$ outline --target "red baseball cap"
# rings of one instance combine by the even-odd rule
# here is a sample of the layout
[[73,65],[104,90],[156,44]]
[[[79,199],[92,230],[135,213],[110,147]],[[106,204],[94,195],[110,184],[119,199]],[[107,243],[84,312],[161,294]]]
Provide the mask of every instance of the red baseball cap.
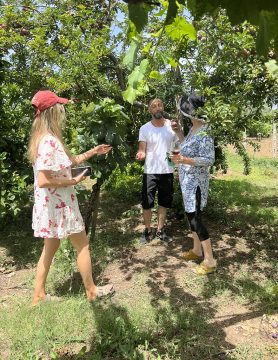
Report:
[[58,103],[65,104],[69,102],[69,100],[68,99],[59,97],[54,93],[48,90],[41,90],[36,93],[32,99],[31,104],[35,107],[36,111],[35,116],[39,115],[42,111]]

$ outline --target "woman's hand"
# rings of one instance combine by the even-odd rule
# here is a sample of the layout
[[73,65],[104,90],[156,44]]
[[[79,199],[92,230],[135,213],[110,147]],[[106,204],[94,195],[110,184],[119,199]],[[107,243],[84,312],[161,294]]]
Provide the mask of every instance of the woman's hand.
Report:
[[107,154],[112,148],[111,146],[106,144],[101,144],[103,145],[99,145],[91,149],[84,153],[71,158],[72,164],[74,165],[78,165],[84,162],[85,161],[89,160],[92,156],[97,155]]
[[111,145],[104,144],[100,144],[102,145],[99,145],[93,148],[93,150],[94,154],[99,155],[106,154],[112,149]]
[[77,184],[81,181],[85,179],[86,177],[84,176],[87,171],[87,169],[85,169],[82,173],[70,179],[62,178],[54,178],[51,170],[40,170],[38,173],[37,183],[39,188],[59,188],[64,187],[73,186]]
[[170,157],[173,163],[176,164],[180,164],[183,157],[183,155],[182,157],[179,153],[178,155],[170,155]]
[[185,157],[179,154],[177,155],[170,155],[170,157],[173,163],[176,164],[183,164],[190,165],[194,166],[195,164],[195,162],[193,158]]
[[86,179],[85,173],[86,173],[88,169],[85,169],[83,172],[76,176],[72,178],[75,182],[74,186],[75,185],[82,181]]

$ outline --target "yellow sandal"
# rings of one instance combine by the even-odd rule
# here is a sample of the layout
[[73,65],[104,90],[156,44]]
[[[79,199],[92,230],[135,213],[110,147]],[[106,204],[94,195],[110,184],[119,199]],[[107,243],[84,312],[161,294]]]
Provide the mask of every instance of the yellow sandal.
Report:
[[182,256],[184,260],[189,261],[200,261],[202,260],[202,256],[198,256],[198,255],[194,253],[192,249],[191,249],[188,251],[183,253]]
[[195,268],[195,273],[198,275],[206,275],[212,273],[216,271],[216,266],[214,267],[209,267],[203,262]]

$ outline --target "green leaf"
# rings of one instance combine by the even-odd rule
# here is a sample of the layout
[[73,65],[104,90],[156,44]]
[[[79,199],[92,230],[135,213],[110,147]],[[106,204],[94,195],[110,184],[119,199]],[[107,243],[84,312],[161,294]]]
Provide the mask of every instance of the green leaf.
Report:
[[93,174],[95,178],[101,178],[102,174],[100,170],[95,170]]
[[152,45],[152,42],[149,42],[142,50],[142,52],[149,53],[151,49]]
[[128,80],[128,84],[135,88],[137,87],[139,82],[143,80],[145,74],[148,67],[149,62],[147,59],[143,59],[145,60],[142,60],[139,66],[136,66],[132,73],[129,75]]
[[159,12],[154,14],[155,17],[160,17],[166,12],[166,8],[162,8]]
[[157,71],[154,71],[154,70],[150,72],[149,77],[155,79],[159,79],[163,76]]
[[135,24],[131,21],[129,21],[128,37],[130,39],[131,39],[137,36],[138,35]]
[[132,73],[129,75],[128,80],[128,86],[126,90],[122,92],[123,99],[128,102],[132,104],[136,98],[136,96],[141,94],[148,89],[143,85],[143,81],[145,76],[145,74],[148,68],[149,62],[147,59],[145,59],[141,61],[140,65],[135,67]]
[[168,64],[175,68],[178,64],[178,61],[176,59],[172,58],[168,58]]
[[168,3],[169,3],[166,17],[165,24],[171,24],[173,20],[176,16],[178,11],[178,5],[176,1],[177,0],[169,0]]
[[129,68],[131,71],[134,67],[134,64],[136,60],[137,55],[139,46],[140,46],[140,42],[135,38],[133,38],[131,42],[130,47],[125,56],[123,60],[123,64]]
[[148,84],[144,81],[143,81],[141,82],[140,82],[138,87],[137,90],[137,94],[138,96],[146,94],[149,90],[149,88]]
[[145,3],[140,2],[135,4],[130,3],[128,4],[129,18],[135,26],[137,32],[140,33],[147,24],[148,22],[148,9],[146,5],[145,7]]
[[192,40],[196,40],[196,31],[193,25],[189,23],[185,20],[185,18],[177,16],[175,19],[171,24],[166,26],[166,33],[173,41],[177,41],[181,39],[185,36],[189,37]]
[[133,104],[133,103],[136,98],[136,88],[135,90],[132,86],[128,86],[128,88],[124,91],[122,93],[123,99],[131,104]]
[[90,112],[94,111],[96,105],[92,102],[90,102],[87,106],[84,104],[82,104],[82,107],[86,114],[87,113],[92,113]]
[[272,289],[272,293],[277,296],[278,296],[278,285],[274,285]]
[[80,350],[77,355],[77,358],[81,358],[84,357],[85,353],[86,353],[87,347],[84,345]]
[[163,28],[160,29],[160,30],[155,33],[153,33],[149,34],[153,37],[159,37],[161,34],[163,30]]
[[50,358],[53,360],[58,359],[58,357],[56,353],[52,351],[51,350]]
[[265,65],[269,73],[277,80],[278,80],[278,65],[276,61],[274,60],[269,60],[269,61],[265,63]]
[[266,56],[269,46],[271,40],[278,37],[278,3],[276,0],[262,1],[264,0],[259,1],[243,0],[239,1],[215,0],[187,0],[187,8],[197,21],[204,15],[213,15],[220,7],[226,9],[229,18],[232,24],[238,24],[246,20],[255,25],[259,25],[259,30],[257,40],[257,49],[258,53]]

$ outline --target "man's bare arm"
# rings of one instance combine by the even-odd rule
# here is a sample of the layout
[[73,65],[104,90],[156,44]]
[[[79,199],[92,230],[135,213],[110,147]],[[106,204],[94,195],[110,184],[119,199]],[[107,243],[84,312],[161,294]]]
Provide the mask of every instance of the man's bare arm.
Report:
[[146,142],[140,141],[139,142],[139,147],[138,151],[136,155],[136,159],[140,161],[144,160],[146,155]]

